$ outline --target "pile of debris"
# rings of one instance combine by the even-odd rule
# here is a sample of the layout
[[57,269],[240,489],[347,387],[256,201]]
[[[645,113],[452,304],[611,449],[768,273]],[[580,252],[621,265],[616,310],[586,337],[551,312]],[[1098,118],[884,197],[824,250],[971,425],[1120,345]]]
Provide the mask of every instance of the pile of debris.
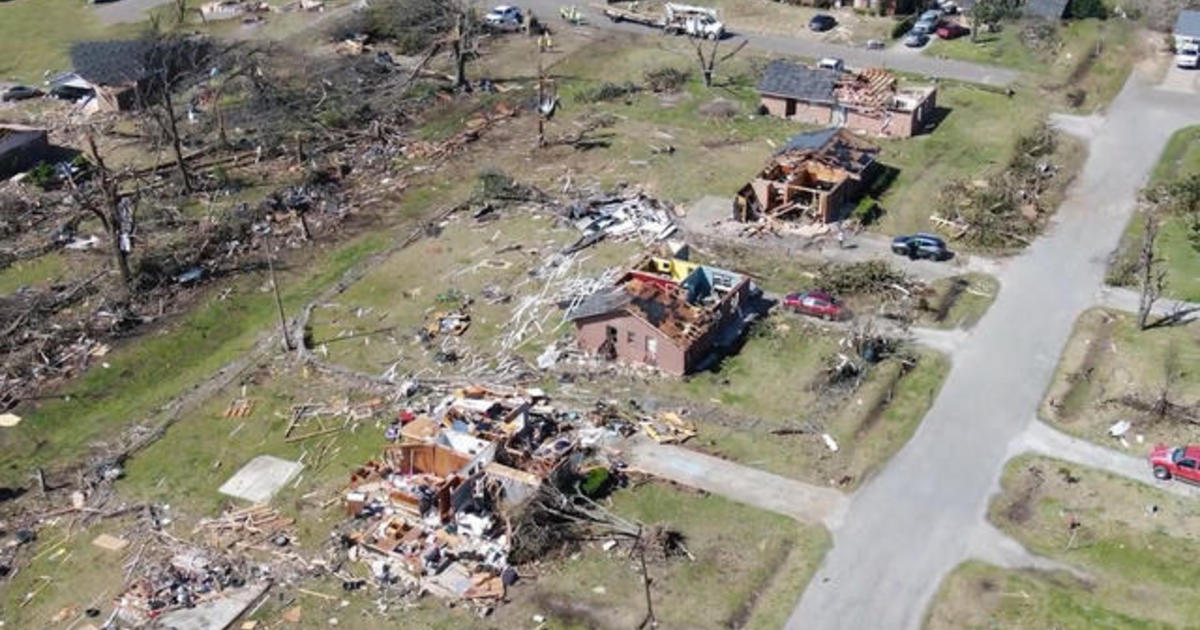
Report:
[[268,579],[259,568],[243,558],[233,556],[223,557],[195,548],[189,548],[154,562],[150,562],[116,599],[113,617],[127,626],[140,627],[173,611],[190,608],[223,597],[227,591],[241,588],[250,583]]
[[1057,132],[1045,124],[1018,138],[1013,156],[1003,170],[984,180],[960,180],[949,183],[939,194],[940,214],[931,215],[931,222],[953,238],[992,248],[1006,248],[1028,245],[1054,204],[1043,199],[1055,179],[1059,169],[1052,161],[1058,142]]
[[541,390],[482,386],[462,388],[429,404],[425,411],[406,410],[386,431],[390,442],[379,458],[368,461],[353,472],[345,496],[346,511],[353,519],[337,538],[349,560],[366,563],[379,587],[397,586],[410,593],[430,593],[449,600],[465,600],[486,607],[497,603],[518,577],[509,557],[525,508],[547,488],[567,487],[585,470],[615,471],[619,467],[598,449],[605,440],[627,430],[627,423],[602,405],[587,414],[555,408]]
[[561,215],[575,226],[582,233],[580,239],[566,249],[563,253],[572,253],[583,249],[604,239],[619,239],[640,237],[644,245],[667,238],[678,230],[674,220],[675,212],[673,206],[636,191],[610,195],[592,195],[564,206]]

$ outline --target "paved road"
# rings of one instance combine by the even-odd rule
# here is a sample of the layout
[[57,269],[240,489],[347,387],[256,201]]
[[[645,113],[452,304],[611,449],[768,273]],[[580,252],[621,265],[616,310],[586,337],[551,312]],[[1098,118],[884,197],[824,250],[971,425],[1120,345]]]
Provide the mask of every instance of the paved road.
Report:
[[[1020,72],[1000,67],[950,60],[943,60],[928,56],[890,49],[876,50],[823,42],[807,38],[749,33],[733,33],[734,37],[747,39],[750,47],[769,52],[812,58],[837,57],[843,59],[849,67],[883,67],[924,76],[983,84],[999,87],[1007,86],[1019,78]],[[645,26],[626,23],[613,23],[597,9],[583,4],[574,4],[586,15],[588,27],[654,35],[655,30]],[[549,20],[553,28],[562,28],[565,24],[558,20],[559,8],[565,4],[560,0],[526,0],[519,5],[531,10],[542,20]]]
[[627,442],[629,460],[632,468],[691,487],[704,490],[745,504],[792,517],[802,522],[817,523],[833,528],[839,524],[847,503],[847,496],[833,489],[820,487],[769,473],[684,448],[658,444],[642,437]]
[[[834,532],[834,545],[788,622],[788,628],[919,628],[926,608],[944,576],[962,560],[977,551],[970,542],[982,523],[1011,445],[1028,428],[1077,315],[1094,304],[1104,276],[1107,254],[1114,248],[1135,205],[1136,193],[1174,129],[1200,121],[1196,97],[1157,89],[1135,75],[1110,106],[1108,115],[1091,138],[1089,158],[1046,234],[1020,256],[1008,262],[998,275],[1003,288],[993,305],[955,355],[954,366],[932,408],[910,442],[852,500],[841,527]],[[1036,317],[1029,310],[1029,304],[1040,304]]]

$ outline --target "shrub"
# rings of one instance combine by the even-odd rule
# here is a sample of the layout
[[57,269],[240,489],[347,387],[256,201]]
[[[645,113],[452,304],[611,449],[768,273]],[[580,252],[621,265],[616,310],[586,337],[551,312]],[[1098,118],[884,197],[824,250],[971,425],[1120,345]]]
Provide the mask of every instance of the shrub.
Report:
[[640,91],[641,87],[631,82],[620,84],[606,82],[594,88],[585,90],[581,92],[576,96],[576,100],[585,103],[592,103],[612,101],[622,99]]
[[1108,15],[1107,7],[1103,4],[1102,0],[1070,0],[1067,7],[1067,17],[1077,19],[1095,18],[1106,19]]
[[56,181],[55,171],[53,166],[43,161],[38,163],[34,168],[29,171],[28,177],[31,182],[44,190],[48,189],[54,185]]
[[654,92],[674,92],[683,86],[689,78],[689,74],[686,70],[682,70],[671,66],[665,66],[658,68],[649,70],[644,73],[644,82],[649,89]]

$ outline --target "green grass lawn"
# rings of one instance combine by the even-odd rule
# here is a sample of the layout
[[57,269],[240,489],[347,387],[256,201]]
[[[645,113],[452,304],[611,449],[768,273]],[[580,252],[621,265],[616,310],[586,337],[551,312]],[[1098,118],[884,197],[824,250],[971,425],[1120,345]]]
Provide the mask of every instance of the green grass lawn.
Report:
[[945,578],[927,615],[925,626],[926,630],[948,630],[998,628],[1056,628],[1078,630],[1120,629],[1125,630],[1158,628],[1164,630],[1175,625],[1131,616],[1118,610],[1107,597],[1093,594],[1089,586],[1066,574],[1010,570],[976,561],[970,561],[961,565]]
[[64,254],[60,252],[56,252],[31,259],[17,262],[4,269],[0,270],[0,295],[7,295],[23,287],[35,287],[50,283],[61,277],[68,266]]
[[75,42],[135,36],[140,26],[125,24],[111,27],[101,24],[95,16],[91,5],[85,0],[12,0],[0,4],[0,80],[8,79],[31,83],[39,82],[45,71],[57,72],[69,70],[68,47]]
[[923,314],[917,323],[945,329],[968,329],[974,326],[990,307],[1000,289],[1000,284],[994,277],[980,273],[971,273],[938,280],[932,284],[934,295],[927,299],[931,307],[936,306],[943,295],[951,289],[954,283],[965,283],[963,288],[946,314],[945,319],[935,322],[930,314]]
[[[1166,273],[1164,295],[1168,298],[1200,303],[1200,254],[1188,239],[1190,231],[1186,218],[1168,214],[1162,218],[1155,247],[1157,257],[1161,259]],[[1149,186],[1166,183],[1173,180],[1200,174],[1200,125],[1179,130],[1173,135],[1151,174]],[[1144,217],[1139,211],[1130,219],[1109,269],[1108,281],[1113,284],[1135,288],[1137,283],[1135,271],[1144,233]]]
[[973,40],[968,36],[950,40],[935,39],[924,49],[923,53],[932,56],[972,62],[999,65],[1026,72],[1039,72],[1045,69],[1046,63],[1035,51],[1025,46],[1020,39],[1020,27],[1011,25],[996,33],[981,33]]
[[[823,370],[835,359],[840,335],[821,331],[800,317],[784,316],[761,322],[736,355],[725,359],[717,370],[699,373],[684,381],[665,383],[645,394],[667,405],[675,404],[689,409],[689,417],[700,426],[699,434],[688,446],[752,466],[813,483],[855,487],[867,478],[907,441],[934,399],[949,368],[949,362],[940,354],[922,351],[917,367],[902,376],[898,359],[890,359],[874,366],[857,390],[818,394],[818,385],[825,377]],[[829,433],[840,445],[838,453],[829,451],[820,433]],[[809,425],[820,430],[773,434],[774,430],[793,430]]]
[[[1005,23],[999,33],[981,33],[973,42],[969,36],[947,41],[936,39],[924,50],[924,55],[1003,66],[1026,73],[1025,89],[1036,89],[1055,94],[1054,99],[1061,107],[1087,112],[1107,103],[1120,91],[1139,53],[1136,25],[1128,21],[1114,18],[1107,20],[1089,19],[1067,21],[1056,27],[1057,41],[1034,49],[1023,41],[1022,33],[1028,24],[1022,21]],[[1085,94],[1082,104],[1077,107],[1067,104],[1061,96],[1071,89],[1082,89]],[[1089,59],[1097,49],[1100,53]]]
[[878,199],[885,213],[871,228],[889,235],[931,229],[930,215],[934,213],[938,195],[947,182],[961,178],[982,179],[988,172],[1002,168],[1010,159],[1016,138],[1038,125],[1047,112],[1045,103],[1030,94],[1020,94],[1011,98],[991,90],[960,84],[944,82],[938,92],[938,106],[947,110],[945,117],[932,132],[907,139],[881,141],[883,149],[879,158],[880,162],[899,171],[895,179]]
[[[194,311],[165,325],[158,333],[119,344],[104,360],[110,367],[95,366],[60,392],[62,397],[48,399],[35,406],[18,407],[17,412],[26,419],[19,426],[0,433],[0,484],[24,483],[34,466],[49,466],[81,456],[92,441],[109,438],[126,427],[147,420],[159,406],[181,392],[212,375],[215,370],[249,350],[277,316],[270,292],[261,291],[263,277],[248,277],[234,284],[234,294],[223,300],[212,290]],[[285,307],[293,311],[336,279],[356,262],[389,243],[381,234],[371,234],[313,257],[313,264],[279,274]]]
[[[1200,326],[1195,324],[1138,331],[1134,314],[1095,308],[1081,315],[1062,355],[1058,369],[1039,412],[1045,420],[1074,435],[1120,449],[1119,443],[1106,435],[1107,428],[1119,420],[1129,420],[1133,425],[1127,437],[1134,454],[1140,454],[1156,442],[1189,443],[1200,440],[1200,427],[1189,422],[1159,418],[1114,401],[1128,395],[1135,395],[1152,402],[1169,383],[1169,401],[1186,406],[1200,402],[1200,374],[1191,369],[1200,359]],[[1144,444],[1139,445],[1135,437],[1144,435]]]
[[1200,578],[1200,567],[1187,560],[1200,550],[1200,508],[1193,499],[1174,495],[1140,483],[1047,458],[1028,456],[1013,459],[1006,468],[1001,493],[992,498],[990,520],[1033,552],[1078,567],[1091,577],[1085,582],[1064,574],[1003,573],[975,563],[962,568],[946,582],[931,615],[930,627],[1035,627],[1092,628],[1191,627],[1200,609],[1193,586]]

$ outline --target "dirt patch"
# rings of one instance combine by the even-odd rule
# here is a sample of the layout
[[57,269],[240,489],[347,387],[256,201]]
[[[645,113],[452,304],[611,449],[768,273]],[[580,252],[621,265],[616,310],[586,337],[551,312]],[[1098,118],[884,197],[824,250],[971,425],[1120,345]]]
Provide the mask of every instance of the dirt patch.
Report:
[[1027,474],[1022,480],[1022,486],[1015,494],[1013,501],[1003,511],[1004,517],[1009,521],[1016,524],[1025,524],[1032,518],[1035,500],[1044,481],[1044,474],[1038,466],[1030,466],[1027,470]]
[[1096,319],[1092,335],[1076,367],[1067,374],[1065,389],[1060,396],[1050,398],[1048,402],[1054,419],[1067,423],[1076,418],[1083,409],[1083,402],[1091,388],[1093,374],[1101,356],[1111,344],[1113,318],[1102,312],[1090,316]]
[[537,607],[546,611],[554,618],[561,620],[567,626],[578,626],[597,629],[616,629],[625,627],[609,616],[610,610],[605,610],[590,605],[585,602],[577,600],[568,600],[561,595],[544,593],[538,593],[530,599]]
[[727,628],[736,629],[744,628],[751,618],[757,603],[762,594],[770,589],[771,585],[777,580],[782,567],[787,564],[795,548],[795,542],[789,540],[786,546],[777,554],[771,558],[770,563],[767,567],[762,582],[723,625]]

